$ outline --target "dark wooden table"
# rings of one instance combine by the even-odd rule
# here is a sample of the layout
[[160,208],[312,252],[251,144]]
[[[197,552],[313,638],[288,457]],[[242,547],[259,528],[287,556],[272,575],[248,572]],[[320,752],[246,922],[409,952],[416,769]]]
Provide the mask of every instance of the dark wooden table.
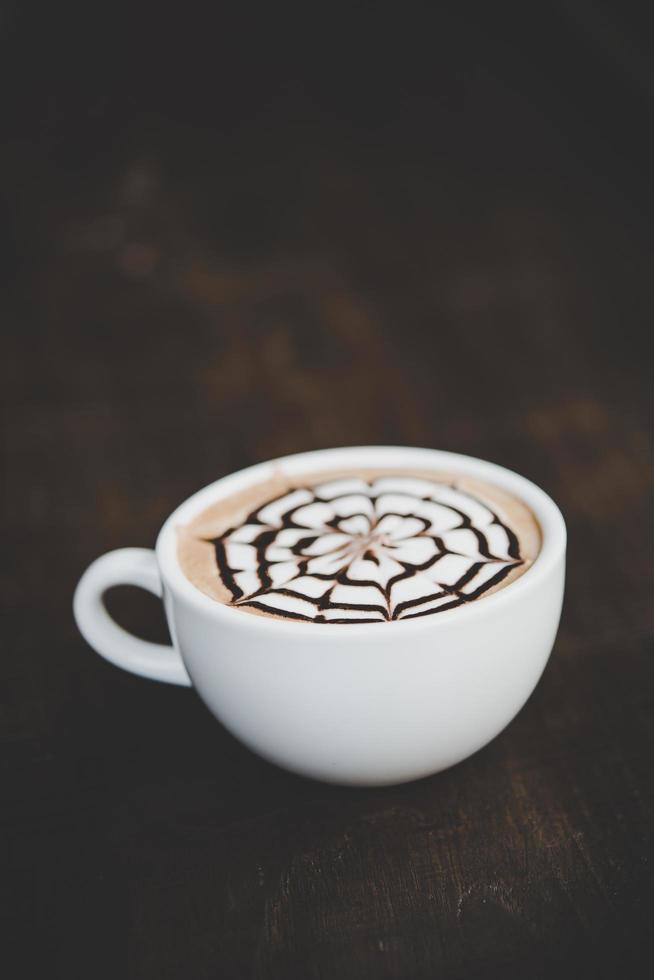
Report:
[[[595,19],[582,5],[501,18],[494,4],[429,23],[356,7],[345,22],[294,21],[292,30],[266,14],[231,13],[215,25],[153,21],[137,8],[103,22],[95,4],[62,21],[58,3],[34,25],[25,5],[12,7],[4,29],[13,101],[3,158],[11,240],[5,264],[6,541],[1,590],[7,613],[0,666],[3,920],[15,959],[6,977],[162,980],[213,978],[521,978],[638,976],[651,920],[653,553],[654,452],[651,422],[654,222],[651,71],[639,27],[605,6]],[[315,447],[369,443],[424,445],[478,455],[519,470],[553,494],[569,522],[567,603],[555,651],[540,685],[517,719],[488,747],[452,770],[411,785],[375,790],[336,788],[293,777],[257,759],[221,729],[191,692],[140,680],[112,668],[88,649],[71,620],[71,593],[86,563],[115,546],[150,546],[164,517],[194,489],[254,461]],[[124,588],[106,598],[122,623],[150,638],[165,638],[164,616],[154,598]]]

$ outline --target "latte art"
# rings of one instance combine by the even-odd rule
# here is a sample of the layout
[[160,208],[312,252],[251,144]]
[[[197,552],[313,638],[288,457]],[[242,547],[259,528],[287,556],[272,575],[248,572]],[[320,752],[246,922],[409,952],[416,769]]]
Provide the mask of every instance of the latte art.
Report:
[[383,475],[369,479],[348,476],[309,486],[297,486],[251,510],[239,522],[215,535],[202,535],[202,541],[213,549],[215,566],[226,604],[277,617],[321,623],[366,623],[408,619],[440,613],[468,603],[497,588],[509,576],[517,577],[525,561],[517,534],[489,503],[452,484],[403,475]]

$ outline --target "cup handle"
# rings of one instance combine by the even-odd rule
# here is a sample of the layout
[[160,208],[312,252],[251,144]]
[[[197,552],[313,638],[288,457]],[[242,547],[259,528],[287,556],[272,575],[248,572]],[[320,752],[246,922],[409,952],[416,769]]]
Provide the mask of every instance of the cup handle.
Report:
[[118,585],[132,585],[144,588],[160,598],[162,597],[162,585],[154,551],[140,548],[124,548],[107,553],[92,563],[82,576],[75,591],[73,609],[76,623],[85,640],[102,656],[115,665],[140,676],[183,686],[191,686],[191,682],[180,655],[174,647],[146,641],[132,635],[119,626],[108,614],[102,598],[108,588]]

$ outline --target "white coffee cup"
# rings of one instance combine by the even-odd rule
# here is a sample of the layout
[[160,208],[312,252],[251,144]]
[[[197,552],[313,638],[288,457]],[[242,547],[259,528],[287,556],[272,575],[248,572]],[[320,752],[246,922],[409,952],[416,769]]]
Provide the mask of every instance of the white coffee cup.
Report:
[[[325,450],[290,456],[243,470],[200,490],[175,510],[159,533],[155,550],[128,548],[105,554],[87,569],[75,590],[74,613],[80,631],[91,646],[111,663],[144,677],[194,687],[207,706],[229,731],[261,756],[296,773],[335,783],[370,785],[394,784],[433,774],[464,759],[489,742],[513,719],[534,689],[551,652],[560,616],[564,587],[566,532],[562,515],[552,500],[534,484],[507,469],[470,457],[427,449],[370,446]],[[269,478],[274,469],[293,474],[349,468],[387,468],[435,469],[475,477],[497,485],[527,503],[540,524],[543,545],[532,567],[507,587],[465,606],[416,619],[370,624],[322,624],[252,615],[216,601],[200,591],[184,575],[177,560],[177,527],[188,523],[211,503]],[[173,646],[150,643],[128,634],[109,617],[101,597],[109,587],[127,584],[140,586],[163,598]]]

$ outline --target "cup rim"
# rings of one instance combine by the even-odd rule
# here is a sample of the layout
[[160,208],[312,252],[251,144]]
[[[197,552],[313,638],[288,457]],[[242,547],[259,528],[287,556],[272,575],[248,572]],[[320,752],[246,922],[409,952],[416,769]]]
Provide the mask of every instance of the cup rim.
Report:
[[[533,482],[509,469],[476,457],[436,449],[402,446],[370,445],[322,449],[284,456],[250,466],[218,479],[187,498],[168,517],[158,535],[155,548],[160,571],[164,584],[173,594],[177,594],[198,611],[211,615],[229,625],[267,632],[290,631],[290,636],[297,638],[304,632],[308,638],[319,634],[334,636],[363,636],[382,627],[398,632],[434,630],[450,625],[453,616],[462,623],[518,601],[530,591],[538,588],[566,551],[566,527],[561,511],[551,498]],[[377,468],[396,466],[442,469],[487,481],[515,495],[532,510],[541,528],[541,548],[531,567],[505,588],[475,601],[431,616],[377,623],[319,623],[255,615],[233,608],[206,595],[185,576],[177,557],[177,527],[187,523],[212,503],[257,482],[267,480],[276,468],[294,474],[321,468],[338,468],[342,466]]]

